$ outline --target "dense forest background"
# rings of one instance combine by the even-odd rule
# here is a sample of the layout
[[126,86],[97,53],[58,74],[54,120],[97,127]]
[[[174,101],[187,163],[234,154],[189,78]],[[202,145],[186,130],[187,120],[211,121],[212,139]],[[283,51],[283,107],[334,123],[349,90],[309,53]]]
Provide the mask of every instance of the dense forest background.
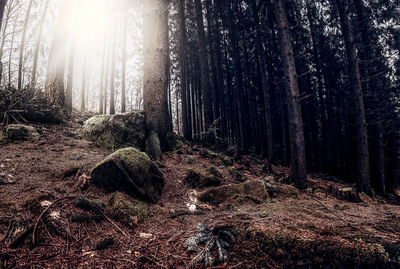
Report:
[[146,6],[140,1],[113,1],[97,0],[75,1],[1,0],[0,4],[1,24],[1,70],[2,111],[14,109],[6,97],[27,91],[33,99],[44,95],[50,104],[62,104],[67,115],[73,108],[113,114],[134,109],[145,110],[146,80],[146,32],[157,31],[163,35],[165,42],[156,45],[163,48],[165,66],[159,72],[167,72],[163,80],[168,112],[173,121],[175,131],[189,141],[199,141],[220,149],[234,148],[240,154],[252,154],[267,158],[269,162],[291,167],[291,180],[302,186],[306,177],[306,170],[327,173],[358,184],[359,191],[372,193],[371,186],[377,193],[396,192],[400,186],[400,6],[397,0],[370,1],[356,0],[273,0],[194,0],[154,1],[163,9],[159,17],[165,17],[164,23],[153,25],[146,21]]

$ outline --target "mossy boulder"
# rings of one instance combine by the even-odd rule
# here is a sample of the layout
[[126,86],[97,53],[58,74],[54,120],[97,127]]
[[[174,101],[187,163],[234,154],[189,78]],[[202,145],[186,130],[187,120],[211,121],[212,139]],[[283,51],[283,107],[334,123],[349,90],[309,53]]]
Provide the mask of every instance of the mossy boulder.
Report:
[[111,217],[118,221],[131,225],[137,222],[141,222],[147,218],[150,212],[148,204],[144,202],[133,199],[128,199],[123,193],[119,192],[114,192],[111,196],[109,200],[110,208],[110,213]]
[[146,127],[146,122],[144,113],[140,112],[128,112],[128,113],[112,115],[97,115],[86,120],[83,127],[84,135],[98,146],[103,147],[111,151],[127,147],[134,147],[145,151],[146,141],[146,135],[145,131]]
[[194,189],[197,188],[204,188],[214,186],[219,186],[221,183],[221,176],[215,167],[214,169],[203,171],[199,169],[189,169],[187,174],[184,180],[190,187]]
[[251,181],[246,183],[227,185],[213,188],[206,190],[199,195],[199,200],[202,202],[214,205],[218,205],[227,202],[231,202],[234,200],[239,199],[243,201],[252,201],[265,202],[269,199],[269,195],[265,188],[264,181]]
[[6,134],[8,141],[14,142],[29,141],[27,140],[34,141],[38,141],[40,137],[39,133],[37,132],[36,128],[33,127],[28,125],[18,124],[10,124],[6,129]]
[[[302,238],[294,233],[272,230],[260,227],[249,227],[241,237],[236,245],[232,255],[233,259],[239,259],[244,258],[250,262],[243,268],[260,268],[267,264],[273,264],[278,268],[338,268],[342,269],[353,268],[399,268],[395,258],[390,256],[386,249],[381,244],[364,242],[360,239],[356,240],[352,240],[323,237],[317,237],[312,240],[306,240]],[[308,267],[299,267],[299,264],[306,264]]]
[[91,176],[93,183],[109,192],[122,191],[133,197],[147,202],[156,203],[161,196],[164,185],[164,179],[162,174],[146,153],[140,151],[134,148],[125,148],[117,151],[107,157],[101,162],[94,166],[91,172]]

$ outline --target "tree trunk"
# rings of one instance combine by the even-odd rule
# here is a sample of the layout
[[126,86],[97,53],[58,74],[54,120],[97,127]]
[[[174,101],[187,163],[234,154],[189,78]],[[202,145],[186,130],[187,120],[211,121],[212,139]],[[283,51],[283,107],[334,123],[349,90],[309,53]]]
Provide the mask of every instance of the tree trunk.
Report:
[[65,10],[67,10],[68,5],[68,1],[64,0],[60,5],[59,9],[59,13],[55,27],[55,31],[53,39],[50,50],[47,72],[45,92],[47,98],[54,111],[65,115],[64,75],[65,69],[65,58],[67,45],[66,38],[68,36],[69,30],[64,22],[68,19]]
[[5,5],[6,7],[8,1],[6,0],[0,0],[0,29],[2,33],[2,37],[0,51],[0,87],[3,77],[3,65],[2,60],[4,52],[4,47],[6,36],[6,29],[8,25],[11,13],[11,7],[8,7],[4,25],[2,24],[4,16],[5,10]]
[[386,190],[385,189],[386,182],[385,175],[385,163],[384,142],[384,138],[381,113],[379,108],[380,102],[378,93],[384,86],[380,82],[381,78],[377,77],[374,77],[378,72],[377,64],[378,65],[377,59],[383,58],[383,55],[374,47],[378,46],[378,41],[374,33],[371,32],[372,25],[368,22],[373,20],[366,11],[367,8],[361,0],[354,0],[355,8],[361,30],[361,39],[363,44],[362,55],[364,59],[363,60],[371,63],[365,68],[364,74],[367,78],[371,77],[366,84],[366,90],[371,99],[372,113],[371,117],[373,122],[371,125],[372,133],[373,134],[371,138],[374,151],[374,161],[372,162],[376,171],[375,174],[376,179],[375,181],[378,194],[385,194]]
[[16,28],[17,24],[14,24],[11,40],[9,52],[8,70],[8,85],[10,88],[11,84],[11,79],[12,73],[11,69],[12,63],[12,57],[14,49],[13,49],[15,38]]
[[69,61],[68,73],[67,82],[67,86],[65,96],[66,94],[66,107],[68,112],[71,113],[72,111],[72,103],[73,95],[72,97],[73,88],[74,72],[75,62],[76,40],[77,39],[73,36],[73,32],[75,28],[76,29],[78,21],[77,22],[77,17],[79,13],[81,3],[80,1],[76,2],[76,0],[74,3],[76,6],[74,18],[74,21],[70,30],[70,36],[72,37],[70,50]]
[[180,63],[181,89],[182,123],[182,127],[183,135],[186,139],[191,140],[192,138],[192,134],[190,116],[189,110],[190,106],[190,98],[188,92],[187,55],[187,31],[186,27],[185,6],[184,0],[179,0],[178,14],[179,18],[180,30]]
[[6,5],[8,0],[0,0],[0,31],[1,29],[3,20],[5,8]]
[[358,162],[357,167],[358,177],[357,186],[359,191],[370,193],[370,173],[369,162],[368,139],[364,104],[360,73],[356,49],[354,42],[353,28],[348,13],[347,15],[348,7],[348,0],[336,0],[337,7],[339,12],[341,27],[346,49],[350,79],[354,100],[354,109],[357,132],[357,148]]
[[298,86],[297,75],[291,38],[289,32],[286,15],[285,8],[282,0],[274,0],[274,6],[280,46],[280,50],[283,63],[284,78],[285,86],[287,93],[288,112],[289,118],[289,125],[291,157],[291,170],[290,179],[296,183],[300,187],[304,186],[306,179],[306,171],[305,148],[303,125],[301,109],[301,105]]
[[114,32],[112,38],[113,40],[111,50],[112,57],[111,68],[110,89],[110,113],[111,115],[115,114],[115,85],[116,65],[116,56],[117,36],[117,25],[116,27],[117,21],[117,13],[118,11],[116,9],[114,16],[114,25],[113,30]]
[[40,23],[39,29],[37,35],[36,43],[35,47],[33,64],[31,80],[31,86],[34,87],[36,86],[36,81],[37,69],[39,53],[40,46],[44,23],[46,17],[48,6],[50,1],[48,0],[46,0],[46,1],[42,17]]
[[87,80],[87,73],[88,55],[88,50],[86,46],[84,56],[84,60],[82,73],[82,77],[81,94],[81,104],[80,109],[81,111],[85,111],[86,109],[86,98]]
[[168,36],[168,0],[149,0],[144,3],[144,82],[144,108],[146,112],[148,126],[149,130],[155,131],[158,136],[162,150],[168,150],[171,146],[168,138],[172,133],[172,122],[168,112],[167,79],[166,75],[168,72],[166,62],[169,56],[167,55],[168,49],[166,46],[169,43],[165,40]]
[[123,26],[123,41],[122,47],[123,45],[122,52],[122,77],[121,102],[121,111],[122,113],[126,112],[126,66],[127,48],[127,44],[128,24],[128,15],[126,10],[124,11]]
[[23,29],[23,30],[20,47],[19,60],[18,79],[18,89],[21,89],[22,87],[22,82],[23,64],[23,60],[25,44],[27,28],[28,28],[30,14],[32,6],[33,0],[30,0],[25,18]]
[[212,102],[210,94],[210,80],[208,67],[209,65],[208,60],[206,38],[205,33],[203,13],[202,7],[201,0],[195,0],[195,7],[197,30],[198,34],[199,46],[199,59],[200,65],[201,87],[201,91],[203,95],[204,115],[205,131],[207,132],[213,120],[213,113]]

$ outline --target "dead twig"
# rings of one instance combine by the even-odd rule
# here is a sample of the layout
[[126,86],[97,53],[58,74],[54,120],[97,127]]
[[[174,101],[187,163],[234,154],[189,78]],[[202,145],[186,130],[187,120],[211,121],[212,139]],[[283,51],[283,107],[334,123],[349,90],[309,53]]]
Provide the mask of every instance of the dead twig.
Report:
[[46,212],[56,204],[61,201],[69,199],[74,199],[78,197],[76,196],[69,196],[65,197],[58,199],[55,201],[45,209],[42,212],[39,216],[34,226],[33,231],[32,240],[32,244],[35,245],[36,237],[36,232],[39,222]]
[[130,238],[130,236],[128,235],[118,226],[108,217],[103,213],[102,214],[106,220],[116,228],[118,228],[116,229],[122,233],[122,234],[128,238]]

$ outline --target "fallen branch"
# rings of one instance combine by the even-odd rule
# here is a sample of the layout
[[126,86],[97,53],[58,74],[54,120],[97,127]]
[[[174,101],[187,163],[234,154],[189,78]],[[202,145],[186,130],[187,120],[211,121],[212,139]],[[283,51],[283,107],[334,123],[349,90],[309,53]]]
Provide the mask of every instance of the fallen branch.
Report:
[[55,201],[45,209],[42,212],[39,216],[33,228],[32,243],[34,245],[35,245],[36,237],[36,232],[39,222],[46,212],[56,204],[61,201],[69,199],[74,199],[78,197],[76,196],[68,196],[59,199]]

